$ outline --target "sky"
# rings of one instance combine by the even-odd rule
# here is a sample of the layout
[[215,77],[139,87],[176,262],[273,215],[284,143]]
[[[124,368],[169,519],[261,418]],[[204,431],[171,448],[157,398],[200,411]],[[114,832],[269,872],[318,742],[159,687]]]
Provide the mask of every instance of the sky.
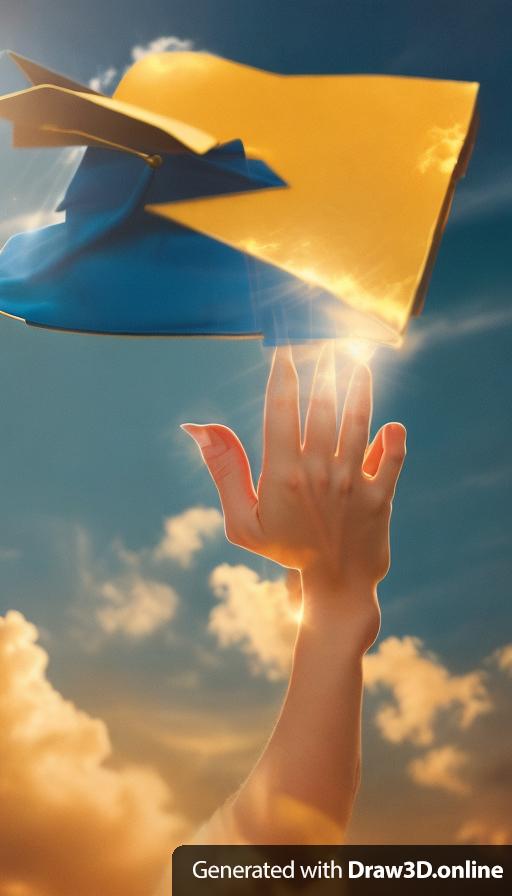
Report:
[[[255,472],[260,463],[262,406],[269,354],[256,342],[120,339],[54,333],[0,320],[0,571],[2,578],[0,615],[0,753],[5,756],[0,807],[0,896],[58,896],[97,893],[147,894],[168,853],[240,783],[268,735],[285,686],[293,637],[282,570],[226,543],[214,488],[193,446],[179,428],[180,422],[222,422],[234,428],[246,444]],[[510,406],[512,330],[510,247],[512,232],[512,121],[509,110],[511,9],[508,3],[311,0],[156,0],[148,7],[133,0],[43,3],[3,0],[0,9],[1,44],[76,78],[112,90],[125,67],[147,50],[193,48],[282,73],[380,73],[480,81],[480,129],[468,172],[457,193],[435,267],[423,316],[413,321],[402,350],[379,349],[372,362],[375,384],[374,428],[389,419],[402,420],[408,428],[408,455],[393,511],[391,572],[379,589],[384,620],[379,640],[367,660],[363,784],[350,831],[351,843],[512,842],[511,700],[512,671],[510,486],[512,479]],[[0,126],[0,238],[48,221],[78,161],[76,153],[11,149],[9,127]],[[4,57],[0,62],[1,92],[25,86]]]

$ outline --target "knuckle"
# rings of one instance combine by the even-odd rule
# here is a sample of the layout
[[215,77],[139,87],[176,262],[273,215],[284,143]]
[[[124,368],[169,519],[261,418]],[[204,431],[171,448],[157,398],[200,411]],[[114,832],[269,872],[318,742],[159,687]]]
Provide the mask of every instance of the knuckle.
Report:
[[313,485],[316,489],[325,492],[329,486],[331,478],[327,464],[317,460],[310,470],[310,478]]
[[371,491],[372,499],[372,505],[375,512],[381,513],[390,509],[390,502],[389,495],[383,490],[379,488],[372,487]]
[[336,486],[337,490],[340,495],[347,496],[353,493],[355,485],[355,480],[352,472],[348,471],[342,471],[337,478]]
[[232,469],[231,460],[227,452],[222,456],[216,458],[209,464],[211,473],[215,481],[219,483],[226,479],[229,475]]
[[269,483],[273,488],[282,489],[285,491],[294,492],[298,491],[304,486],[304,475],[302,470],[295,466],[289,466],[274,470],[267,478]]
[[328,489],[330,484],[330,476],[328,471],[325,467],[316,472],[315,482],[318,489],[325,493]]
[[302,490],[305,484],[305,479],[303,471],[297,468],[291,468],[283,472],[283,485],[288,491],[295,492]]

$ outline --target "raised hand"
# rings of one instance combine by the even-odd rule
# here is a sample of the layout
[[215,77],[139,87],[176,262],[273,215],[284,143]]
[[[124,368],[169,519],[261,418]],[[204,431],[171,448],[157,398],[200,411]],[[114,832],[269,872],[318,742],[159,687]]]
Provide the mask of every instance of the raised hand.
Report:
[[235,433],[226,426],[186,424],[182,428],[195,439],[218,489],[224,513],[226,533],[230,542],[302,572],[305,603],[312,594],[316,603],[330,609],[336,595],[336,612],[340,611],[339,593],[343,591],[345,607],[362,594],[371,595],[367,623],[375,638],[378,628],[375,588],[389,568],[389,523],[393,496],[405,454],[405,429],[400,423],[387,423],[368,446],[372,399],[371,373],[366,365],[355,366],[347,393],[339,433],[336,421],[336,395],[333,349],[326,345],[318,358],[303,435],[301,439],[298,378],[289,348],[276,349],[266,392],[262,473],[255,490],[246,453]]

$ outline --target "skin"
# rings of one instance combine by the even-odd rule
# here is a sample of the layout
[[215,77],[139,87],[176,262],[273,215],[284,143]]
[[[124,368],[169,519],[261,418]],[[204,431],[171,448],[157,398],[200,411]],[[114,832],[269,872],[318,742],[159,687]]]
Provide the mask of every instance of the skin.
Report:
[[289,348],[276,349],[267,386],[264,419],[264,446],[261,476],[255,489],[246,453],[235,433],[225,426],[184,424],[183,429],[195,440],[218,489],[223,509],[228,540],[301,574],[302,610],[288,689],[277,723],[263,754],[238,792],[218,811],[195,839],[199,843],[318,844],[343,842],[359,783],[361,755],[362,660],[377,636],[381,620],[376,588],[390,566],[389,529],[393,496],[405,455],[406,432],[400,423],[387,423],[368,445],[372,403],[371,371],[364,364],[354,367],[338,432],[333,349],[326,345],[319,356],[303,433],[300,424],[298,378]]

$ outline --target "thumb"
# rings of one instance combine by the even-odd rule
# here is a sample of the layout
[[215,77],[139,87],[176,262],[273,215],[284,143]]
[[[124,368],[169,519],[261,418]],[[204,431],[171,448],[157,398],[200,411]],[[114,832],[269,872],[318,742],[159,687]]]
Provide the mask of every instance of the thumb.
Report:
[[257,497],[254,487],[248,458],[242,444],[234,432],[228,427],[218,424],[201,425],[186,423],[180,426],[196,443],[218,490],[224,514],[226,534],[229,540],[239,544],[246,541],[251,531],[253,536],[257,519],[255,512]]

